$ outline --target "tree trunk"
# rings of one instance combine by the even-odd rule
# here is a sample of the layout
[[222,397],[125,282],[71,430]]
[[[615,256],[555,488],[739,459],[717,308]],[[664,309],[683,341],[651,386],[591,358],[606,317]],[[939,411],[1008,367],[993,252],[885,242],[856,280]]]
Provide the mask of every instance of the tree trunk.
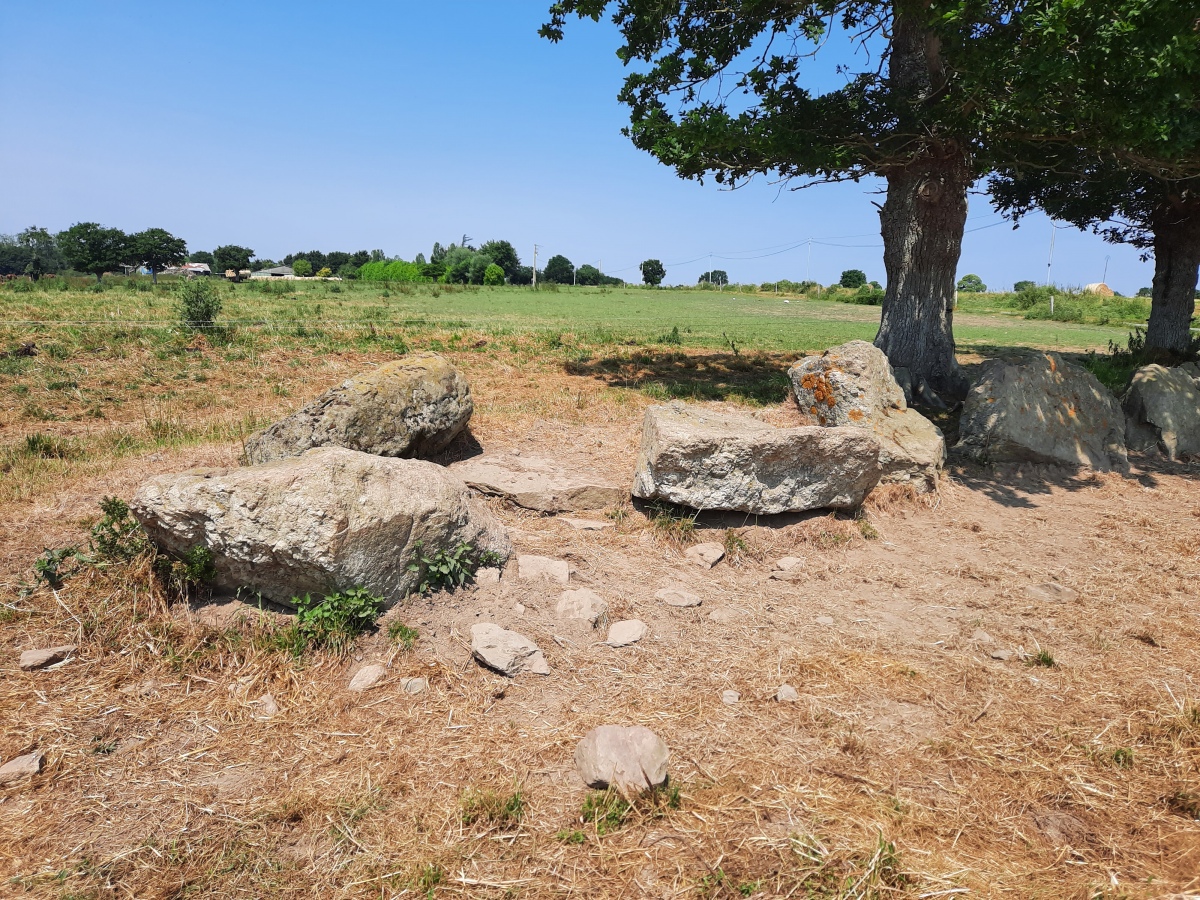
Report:
[[921,157],[904,169],[887,173],[888,195],[880,214],[887,282],[880,329],[874,343],[885,353],[894,368],[906,370],[897,374],[911,401],[938,406],[937,394],[957,399],[965,396],[967,386],[956,361],[952,328],[956,278],[967,211],[967,190],[972,178],[965,154],[951,152],[944,158]]
[[102,277],[103,271],[98,271],[94,274],[96,274],[97,280],[97,284],[100,285],[102,284]]
[[152,283],[157,286],[157,267],[153,265],[149,267],[151,272],[152,278]]
[[1191,323],[1195,308],[1195,292],[1200,265],[1200,200],[1172,198],[1160,206],[1153,217],[1155,270],[1152,291],[1152,306],[1146,334],[1146,348],[1184,354],[1192,341]]

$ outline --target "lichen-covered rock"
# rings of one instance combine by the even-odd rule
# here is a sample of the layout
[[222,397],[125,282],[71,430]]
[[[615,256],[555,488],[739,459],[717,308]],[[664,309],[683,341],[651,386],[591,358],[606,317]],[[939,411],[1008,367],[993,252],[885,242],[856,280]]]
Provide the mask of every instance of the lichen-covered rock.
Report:
[[975,458],[996,461],[1052,463],[1086,467],[1102,471],[1128,469],[1125,435],[1125,418],[1118,401],[1091,373],[1051,352],[1016,362],[996,360],[986,363],[965,402],[960,419],[960,441],[955,448]]
[[920,491],[934,488],[945,459],[945,441],[940,429],[918,412],[908,407],[903,392],[884,353],[869,342],[855,340],[830,349],[823,354],[802,358],[788,372],[800,412],[820,425],[857,427],[870,430],[880,442],[881,482],[911,484]]
[[327,391],[311,403],[246,440],[245,450],[247,463],[256,464],[298,455],[315,447],[341,447],[387,457],[427,457],[445,449],[467,424],[474,410],[468,383],[450,362],[434,352],[410,355],[354,377]]
[[701,510],[731,510],[763,515],[827,508],[856,508],[880,479],[879,443],[873,435],[860,428],[807,426],[779,429],[747,415],[720,412],[676,402],[647,408],[632,493],[641,499],[660,500]]
[[1184,368],[1166,368],[1160,365],[1149,365],[1136,372],[1122,402],[1126,417],[1126,442],[1130,450],[1144,451],[1159,447],[1171,460],[1200,453],[1200,384]]
[[345,449],[325,448],[260,466],[229,469],[200,469],[152,478],[141,486],[129,506],[156,545],[177,556],[201,545],[212,553],[217,587],[232,590],[246,587],[282,604],[306,593],[320,595],[356,587],[366,588],[394,604],[415,588],[421,576],[407,567],[419,558],[466,543],[507,559],[512,546],[502,526],[462,482],[436,463],[386,458]]

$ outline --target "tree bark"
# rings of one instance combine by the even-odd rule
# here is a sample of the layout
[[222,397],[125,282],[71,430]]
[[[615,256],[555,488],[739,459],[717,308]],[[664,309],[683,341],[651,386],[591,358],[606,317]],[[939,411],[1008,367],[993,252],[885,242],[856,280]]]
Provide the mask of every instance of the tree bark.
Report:
[[897,133],[908,136],[910,149],[907,160],[881,170],[888,183],[887,199],[880,212],[887,282],[880,328],[875,343],[888,357],[910,401],[936,406],[944,405],[938,394],[957,399],[965,396],[967,385],[957,366],[952,328],[955,281],[967,213],[966,191],[975,178],[966,142],[937,133],[936,118],[928,115],[948,81],[937,38],[928,29],[929,0],[895,0],[888,78],[897,114]]
[[939,159],[927,154],[901,170],[887,173],[888,197],[880,213],[887,281],[880,328],[874,343],[886,354],[893,368],[908,370],[897,374],[912,402],[938,406],[938,395],[960,400],[968,386],[957,365],[953,332],[953,310],[957,269],[967,213],[967,189],[973,179],[965,154],[952,152]]
[[1153,216],[1155,271],[1152,290],[1152,305],[1146,335],[1146,348],[1182,354],[1187,351],[1192,340],[1191,324],[1195,309],[1195,291],[1200,270],[1200,198],[1173,198],[1160,205]]

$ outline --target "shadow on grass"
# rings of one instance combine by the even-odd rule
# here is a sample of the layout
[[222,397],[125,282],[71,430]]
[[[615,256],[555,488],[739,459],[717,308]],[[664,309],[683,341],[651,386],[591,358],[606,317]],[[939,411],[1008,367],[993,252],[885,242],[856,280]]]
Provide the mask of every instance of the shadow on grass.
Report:
[[564,364],[567,374],[596,378],[611,387],[622,387],[639,391],[655,400],[730,401],[756,406],[770,406],[784,401],[791,390],[786,371],[799,354],[745,354],[726,352],[690,353],[638,349],[628,354],[576,359]]

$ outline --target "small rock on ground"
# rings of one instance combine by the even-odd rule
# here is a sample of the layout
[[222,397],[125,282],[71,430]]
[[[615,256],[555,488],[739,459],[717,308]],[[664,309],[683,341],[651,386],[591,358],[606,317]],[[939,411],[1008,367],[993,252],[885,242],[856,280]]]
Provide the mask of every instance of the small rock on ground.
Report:
[[33,671],[45,668],[65,660],[77,649],[75,645],[70,644],[49,648],[28,650],[21,653],[19,663],[21,669],[25,671]]
[[995,643],[994,638],[981,628],[976,630],[972,635],[972,640],[977,643],[984,644],[991,644]]
[[815,620],[816,624],[824,626],[833,626],[835,622],[834,618],[830,616],[818,616]]
[[477,584],[481,586],[494,585],[499,583],[501,579],[501,569],[493,567],[485,567],[477,570],[474,577]]
[[775,698],[778,702],[793,702],[799,700],[799,695],[796,689],[792,686],[788,684],[783,684],[778,689]]
[[521,555],[518,559],[518,570],[519,578],[523,580],[533,580],[545,578],[564,584],[569,582],[569,566],[565,560],[557,560],[545,557],[532,555]]
[[641,620],[624,620],[615,623],[609,628],[607,643],[613,647],[624,647],[640,641],[647,632],[647,626]]
[[1026,593],[1033,599],[1043,601],[1064,602],[1076,599],[1078,595],[1074,590],[1055,583],[1049,582],[1027,586]]
[[656,592],[654,596],[670,606],[683,608],[700,606],[703,600],[698,596],[681,588],[665,588]]
[[0,767],[0,784],[5,784],[41,773],[44,761],[43,754],[35,751],[12,759]]
[[404,693],[412,695],[416,695],[425,691],[428,687],[428,679],[421,677],[409,677],[401,679],[400,685]]
[[777,560],[775,564],[776,569],[783,572],[787,572],[803,566],[804,560],[798,557],[789,556]]
[[641,726],[626,727],[607,725],[591,730],[576,747],[574,757],[578,772],[588,786],[597,789],[613,788],[626,795],[658,787],[667,783],[669,752],[665,743],[649,729]]
[[722,702],[728,705],[735,705],[740,701],[741,697],[739,691],[728,689],[721,693]]
[[685,552],[685,558],[692,562],[707,568],[711,568],[725,556],[724,548],[719,544],[713,543],[700,543],[688,548]]
[[710,620],[718,624],[730,625],[737,623],[748,615],[746,611],[736,608],[724,607],[712,610],[708,616]]
[[576,530],[589,531],[597,531],[610,529],[614,528],[614,523],[600,520],[569,517],[564,516],[559,519]]
[[357,671],[350,681],[348,689],[355,692],[363,692],[375,686],[387,676],[387,668],[379,663],[365,666]]
[[1015,655],[1014,651],[1007,649],[1001,649],[990,652],[991,658],[1003,661],[1007,661],[1013,658]]
[[512,677],[523,672],[547,676],[551,671],[540,648],[525,636],[515,632],[506,630],[493,623],[480,623],[472,626],[472,653],[477,660],[487,667],[507,676]]
[[594,627],[597,623],[607,612],[607,604],[596,592],[586,588],[564,591],[556,609],[557,615],[561,618],[584,620]]

